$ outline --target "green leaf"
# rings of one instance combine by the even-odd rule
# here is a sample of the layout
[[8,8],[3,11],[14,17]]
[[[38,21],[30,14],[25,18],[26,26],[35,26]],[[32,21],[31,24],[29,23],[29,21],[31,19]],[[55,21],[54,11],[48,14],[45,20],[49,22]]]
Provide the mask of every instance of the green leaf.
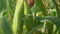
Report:
[[28,32],[32,29],[32,25],[34,24],[33,20],[33,16],[31,15],[29,15],[26,17],[24,23],[25,21],[25,26]]
[[11,16],[13,16],[12,12],[13,12],[10,5],[10,0],[6,0],[6,7],[8,18],[8,19],[11,23],[13,17]]
[[24,13],[25,15],[32,14],[32,13],[28,4],[26,0],[24,0]]
[[43,0],[36,0],[37,5],[41,10],[46,17],[47,13],[46,15],[46,9],[42,1]]
[[[42,18],[36,17],[36,20],[33,20],[30,15],[28,19],[29,21],[27,21],[27,23],[25,25],[29,27],[27,29],[31,28],[28,32],[27,34],[32,34],[33,32],[36,32],[39,28],[42,29],[43,26],[44,24],[44,23],[40,22],[40,20]],[[43,34],[42,32],[39,32]],[[30,21],[29,19],[31,19]],[[33,20],[33,21],[32,20]]]
[[52,0],[56,8],[56,9],[58,16],[59,18],[60,16],[60,11],[58,7],[58,5],[55,0]]
[[48,17],[44,17],[44,18],[49,20],[53,22],[53,24],[54,24],[59,28],[60,28],[60,24],[59,24],[60,22],[60,18],[52,16],[46,16]]
[[10,25],[8,21],[5,17],[1,16],[0,17],[0,32],[3,34],[12,34],[12,30]]
[[[37,31],[37,29],[42,27],[44,25],[42,24],[39,25],[35,27],[31,29],[33,30],[29,30],[31,31],[27,33],[29,34],[31,34],[36,31]],[[41,32],[40,32],[40,33],[44,34]]]
[[13,29],[13,34],[22,34],[23,28],[23,23],[24,11],[24,6],[23,2],[25,1],[22,0],[17,0],[17,2],[14,15],[13,22],[12,31]]
[[25,26],[28,32],[29,32],[36,27],[41,24],[43,23],[41,23],[36,19],[37,20],[33,19],[33,17],[34,16],[30,15],[28,16],[27,16],[24,22],[25,22]]
[[46,26],[45,26],[48,32],[48,34],[53,34],[53,25],[55,25],[49,22],[46,22]]

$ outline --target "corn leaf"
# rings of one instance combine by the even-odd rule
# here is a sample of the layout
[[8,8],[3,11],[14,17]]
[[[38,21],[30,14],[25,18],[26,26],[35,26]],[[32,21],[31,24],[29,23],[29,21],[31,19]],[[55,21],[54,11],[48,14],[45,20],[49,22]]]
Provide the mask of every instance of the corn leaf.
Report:
[[58,5],[55,0],[52,0],[55,6],[57,11],[58,17],[60,17],[60,11],[58,7]]
[[42,1],[43,0],[36,0],[37,5],[36,3],[37,7],[38,6],[45,16],[48,15],[46,13],[46,9]]
[[13,34],[22,34],[23,27],[23,23],[24,11],[23,0],[17,0],[17,2],[14,15],[13,22],[12,31],[13,29]]
[[0,30],[1,34],[12,34],[12,30],[10,25],[8,21],[5,17],[1,16],[0,17]]

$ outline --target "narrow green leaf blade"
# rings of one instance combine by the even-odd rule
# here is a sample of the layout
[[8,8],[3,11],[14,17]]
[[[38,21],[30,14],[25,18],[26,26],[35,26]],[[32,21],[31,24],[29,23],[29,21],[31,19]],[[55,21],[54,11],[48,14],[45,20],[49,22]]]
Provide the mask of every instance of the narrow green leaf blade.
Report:
[[17,0],[17,2],[14,15],[13,22],[12,31],[13,29],[13,34],[22,34],[23,28],[23,23],[24,11],[23,0]]
[[5,17],[1,16],[0,17],[0,29],[2,33],[3,34],[12,34],[12,30],[10,25],[8,21]]

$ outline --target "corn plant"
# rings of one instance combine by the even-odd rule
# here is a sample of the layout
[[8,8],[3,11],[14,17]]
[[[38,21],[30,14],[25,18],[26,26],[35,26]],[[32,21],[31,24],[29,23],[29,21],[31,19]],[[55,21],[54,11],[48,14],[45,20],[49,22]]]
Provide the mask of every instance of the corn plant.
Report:
[[60,8],[58,7],[60,7],[59,3],[60,1],[58,0],[0,0],[0,34],[60,34]]

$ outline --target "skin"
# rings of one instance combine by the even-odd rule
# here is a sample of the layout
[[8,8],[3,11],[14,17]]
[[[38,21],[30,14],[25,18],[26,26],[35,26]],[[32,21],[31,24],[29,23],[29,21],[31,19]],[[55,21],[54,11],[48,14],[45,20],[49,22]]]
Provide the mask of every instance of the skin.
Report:
[[31,8],[34,4],[34,0],[27,0],[28,3]]

